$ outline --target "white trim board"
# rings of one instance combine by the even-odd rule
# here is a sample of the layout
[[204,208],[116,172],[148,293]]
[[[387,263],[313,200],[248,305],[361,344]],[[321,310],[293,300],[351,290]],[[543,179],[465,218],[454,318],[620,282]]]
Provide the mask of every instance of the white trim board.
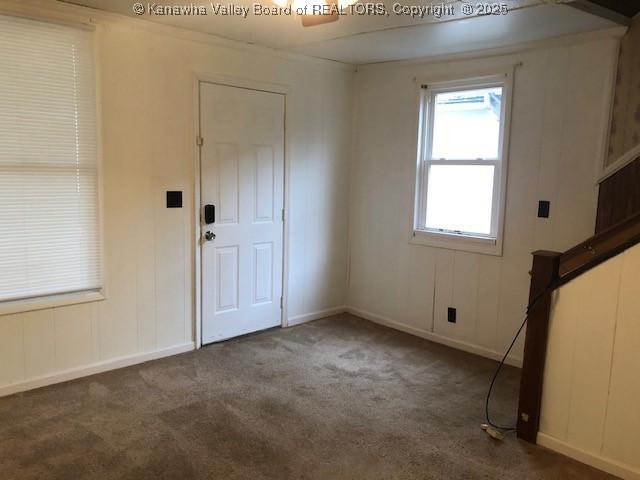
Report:
[[85,303],[98,302],[107,299],[102,292],[104,288],[97,290],[89,290],[71,293],[63,293],[13,301],[8,301],[0,303],[0,316],[10,315],[48,309],[57,308]]
[[[483,347],[445,337],[432,332],[407,326],[383,316],[379,315],[357,308],[351,306],[345,305],[291,317],[288,320],[288,326],[293,326],[324,318],[342,313],[348,313],[374,323],[415,336],[462,351],[498,361],[502,359],[503,353],[494,351]],[[510,355],[504,363],[518,368],[522,368],[522,358]]]
[[[37,377],[0,387],[0,397],[68,381],[108,371],[126,367],[195,350],[196,346],[195,342],[184,342],[167,348],[123,356]],[[352,307],[346,306],[339,306],[295,316],[288,319],[288,326],[294,326],[346,312],[372,322],[447,346],[495,360],[501,360],[502,354],[485,348],[447,338],[434,333],[406,326],[385,317]],[[522,367],[522,358],[510,356],[505,363],[517,367]]]
[[399,66],[440,64],[475,59],[487,59],[525,53],[530,51],[559,46],[568,46],[610,37],[621,39],[629,28],[622,26],[615,26],[609,28],[587,32],[570,34],[529,42],[525,42],[504,46],[472,51],[406,59],[358,64],[357,67],[376,68],[398,68]]
[[335,315],[347,312],[348,308],[345,306],[338,306],[318,311],[300,315],[288,318],[287,326],[289,327],[301,324]]
[[[497,361],[501,360],[504,354],[479,346],[445,337],[436,333],[404,325],[386,317],[369,312],[353,307],[347,307],[347,312],[378,324],[416,336],[460,350]],[[518,368],[522,368],[522,358],[510,355],[504,363]]]
[[597,182],[599,184],[619,171],[631,163],[639,157],[640,157],[640,143],[618,158],[616,161],[604,168]]
[[0,397],[59,383],[61,383],[80,378],[104,372],[134,365],[195,350],[195,342],[187,342],[162,349],[128,355],[119,357],[73,368],[26,380],[0,387]]
[[537,438],[537,444],[593,467],[626,480],[640,480],[640,470],[620,462],[591,453],[570,445],[547,434],[538,431]]
[[[479,346],[445,337],[441,335],[428,331],[407,326],[386,317],[350,306],[339,306],[289,318],[288,326],[293,326],[345,312],[380,325],[431,341],[473,354],[494,360],[500,361],[504,354]],[[504,363],[518,368],[522,368],[522,358],[510,355]]]

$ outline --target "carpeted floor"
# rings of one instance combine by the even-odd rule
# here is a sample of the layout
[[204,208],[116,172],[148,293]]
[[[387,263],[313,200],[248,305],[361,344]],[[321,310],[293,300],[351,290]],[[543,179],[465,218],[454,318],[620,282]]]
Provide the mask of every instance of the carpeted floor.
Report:
[[[0,476],[1,480],[160,479],[316,479],[320,480],[429,479],[602,479],[611,477],[554,453],[516,440],[512,435],[504,443],[491,440],[478,428],[483,419],[484,396],[495,362],[426,341],[343,314],[285,330],[277,329],[210,346],[198,351],[0,399]],[[507,367],[493,405],[497,420],[510,423],[514,419],[519,370]]]

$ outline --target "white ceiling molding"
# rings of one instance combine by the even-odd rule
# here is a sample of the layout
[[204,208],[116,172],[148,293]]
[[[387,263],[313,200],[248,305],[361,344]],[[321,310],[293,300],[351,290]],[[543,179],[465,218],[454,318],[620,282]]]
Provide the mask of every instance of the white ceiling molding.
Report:
[[398,66],[436,64],[467,60],[479,58],[488,59],[494,57],[502,57],[515,54],[558,46],[570,46],[610,37],[620,39],[627,31],[626,27],[618,26],[605,29],[582,33],[566,35],[541,40],[510,45],[502,47],[492,48],[476,51],[417,58],[385,62],[380,62],[361,65],[361,67],[372,68],[384,68],[389,67],[394,68]]
[[267,46],[257,45],[225,38],[219,36],[170,25],[157,23],[104,10],[53,0],[31,0],[27,3],[23,0],[0,0],[0,14],[13,15],[36,19],[68,23],[100,25],[101,23],[114,22],[131,25],[132,27],[160,35],[166,35],[184,40],[238,50],[266,54],[288,60],[310,62],[333,66],[342,69],[352,70],[354,68],[352,64],[314,57],[298,53],[275,49]]
[[[449,0],[444,3],[457,7],[453,16],[415,18],[405,15],[373,16],[345,15],[337,22],[305,28],[296,16],[280,16],[262,17],[250,14],[247,18],[209,14],[205,16],[158,16],[146,14],[139,16],[132,14],[132,0],[63,0],[72,3],[86,5],[96,12],[105,10],[141,22],[200,32],[225,42],[238,42],[243,45],[260,46],[273,52],[292,53],[357,65],[417,58],[434,57],[528,43],[565,35],[581,33],[613,27],[614,22],[565,5],[563,0],[551,3],[547,0],[504,0],[511,10],[505,15],[464,16],[461,12],[461,0]],[[251,5],[253,0],[238,0],[234,3],[242,6]],[[383,0],[389,9],[396,0]],[[189,4],[182,0],[174,0],[172,4]],[[263,0],[267,5],[271,0]]]
[[[0,12],[39,18],[45,17],[56,21],[82,23],[125,22],[134,26],[157,34],[244,51],[258,52],[289,60],[312,61],[349,69],[358,64],[363,65],[389,61],[415,62],[438,61],[496,55],[533,48],[548,42],[562,41],[583,35],[591,35],[603,30],[609,32],[625,32],[627,27],[610,28],[613,23],[563,5],[546,5],[574,13],[573,24],[563,26],[561,22],[555,24],[558,29],[542,32],[542,38],[519,37],[498,32],[486,25],[487,17],[479,17],[373,32],[337,38],[301,47],[291,47],[286,50],[260,45],[252,44],[165,23],[159,23],[96,8],[81,6],[56,0],[33,0],[26,2],[19,0],[0,0]],[[544,7],[528,5],[506,15],[525,15],[516,23],[535,24],[542,22],[546,25]],[[431,51],[423,56],[418,49],[409,55],[402,56],[413,45],[424,45],[424,35],[433,37],[451,51]],[[461,42],[457,33],[461,30],[474,30],[478,32],[493,32],[494,39],[489,41],[474,40],[475,50],[468,50],[468,39]],[[448,40],[458,38],[458,49],[447,45]],[[109,3],[104,0],[72,0],[99,3]],[[385,35],[400,36],[387,43]],[[326,52],[335,52],[333,59],[325,58]],[[517,33],[523,29],[515,26],[510,29]],[[333,42],[345,42],[342,48]],[[305,31],[325,26],[304,28]],[[125,0],[130,7],[131,1]],[[360,48],[364,39],[364,48]],[[389,47],[394,51],[389,54]],[[537,2],[541,0],[525,0]]]

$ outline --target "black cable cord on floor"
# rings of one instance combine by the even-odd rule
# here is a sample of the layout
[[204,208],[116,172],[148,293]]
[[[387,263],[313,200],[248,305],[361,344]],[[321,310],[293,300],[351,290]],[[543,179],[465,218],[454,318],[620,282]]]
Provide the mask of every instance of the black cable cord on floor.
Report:
[[522,330],[526,324],[528,319],[528,314],[524,320],[513,339],[510,345],[499,364],[493,375],[486,398],[485,405],[485,416],[487,424],[499,430],[506,432],[515,431],[515,427],[508,427],[495,424],[491,421],[489,413],[489,406],[491,394],[496,380],[503,366],[515,343]]
[[555,285],[553,284],[546,289],[533,299],[526,309],[526,315],[521,325],[515,335],[512,341],[497,367],[492,378],[486,398],[485,403],[485,417],[487,424],[496,429],[506,432],[512,432],[516,430],[515,426],[501,426],[493,423],[490,418],[489,411],[489,406],[491,394],[496,380],[510,353],[517,339],[522,331],[528,320],[530,311],[543,297],[554,289]]

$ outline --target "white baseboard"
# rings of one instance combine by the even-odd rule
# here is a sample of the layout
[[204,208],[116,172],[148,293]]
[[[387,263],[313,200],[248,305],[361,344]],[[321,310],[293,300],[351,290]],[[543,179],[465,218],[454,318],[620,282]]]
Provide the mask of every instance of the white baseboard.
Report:
[[[182,353],[195,349],[195,342],[188,342],[163,349],[125,356],[94,363],[18,382],[0,387],[0,397],[71,380],[95,374]],[[496,360],[500,360],[503,354],[482,347],[452,339],[427,331],[408,326],[379,315],[356,308],[347,306],[340,306],[288,318],[288,327],[342,313],[347,312],[382,325],[458,349]],[[513,357],[509,357],[506,363],[520,368],[523,359]]]
[[75,379],[137,364],[190,351],[195,349],[195,342],[188,342],[163,349],[147,352],[119,357],[90,364],[22,381],[4,386],[0,386],[0,397]]
[[[353,307],[347,307],[345,310],[352,314],[382,325],[395,329],[438,343],[443,344],[461,350],[498,361],[502,359],[504,353],[497,352],[484,347],[453,339],[428,331],[405,325],[385,317],[363,310]],[[513,356],[508,356],[505,362],[506,364],[520,368],[522,367],[522,358]]]
[[292,317],[288,319],[287,327],[288,326],[290,327],[311,321],[342,313],[347,312],[347,307],[343,306],[340,306],[332,308],[309,313]]
[[626,464],[591,453],[575,447],[544,433],[540,432],[537,435],[537,443],[542,446],[557,452],[610,474],[626,480],[640,480],[640,469],[630,466]]

